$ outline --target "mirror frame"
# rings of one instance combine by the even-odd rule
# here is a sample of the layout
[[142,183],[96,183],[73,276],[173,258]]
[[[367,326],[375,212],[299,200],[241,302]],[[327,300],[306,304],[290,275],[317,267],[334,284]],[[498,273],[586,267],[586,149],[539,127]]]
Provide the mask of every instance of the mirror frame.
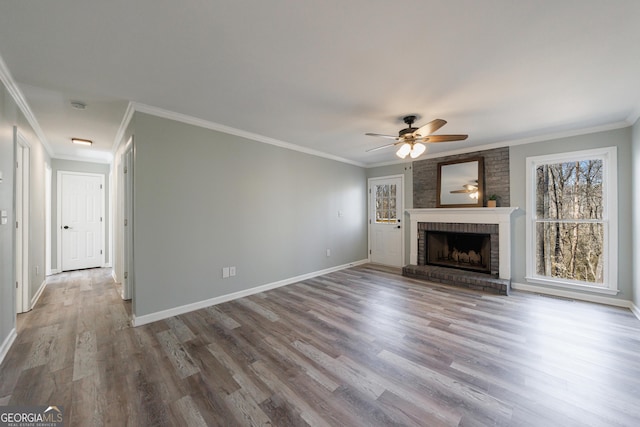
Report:
[[[483,207],[484,203],[484,157],[474,157],[460,160],[456,160],[437,163],[437,190],[436,207],[441,208],[456,208],[479,207]],[[478,197],[475,202],[466,204],[452,204],[442,203],[441,196],[442,192],[443,172],[446,179],[447,175],[446,166],[465,163],[473,163],[477,162],[478,166],[477,171],[478,193]],[[460,187],[469,182],[467,181],[460,183]]]

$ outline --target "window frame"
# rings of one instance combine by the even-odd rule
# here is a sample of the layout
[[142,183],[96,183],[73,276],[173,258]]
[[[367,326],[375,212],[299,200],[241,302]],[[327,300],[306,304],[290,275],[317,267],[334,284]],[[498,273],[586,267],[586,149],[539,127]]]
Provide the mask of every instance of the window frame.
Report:
[[[578,290],[614,295],[618,293],[618,230],[617,169],[617,146],[546,155],[526,157],[526,274],[525,278],[528,282]],[[536,170],[540,165],[580,161],[585,160],[603,160],[603,195],[603,211],[602,220],[596,221],[603,224],[604,233],[603,242],[603,253],[604,283],[597,285],[575,280],[556,278],[538,275],[536,269],[536,226],[538,222],[536,206]]]

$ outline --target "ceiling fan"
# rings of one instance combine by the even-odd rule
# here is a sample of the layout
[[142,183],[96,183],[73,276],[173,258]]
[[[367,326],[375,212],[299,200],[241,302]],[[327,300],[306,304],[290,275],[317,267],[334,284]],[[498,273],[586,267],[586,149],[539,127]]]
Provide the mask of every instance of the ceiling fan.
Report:
[[409,154],[412,158],[417,158],[426,151],[426,147],[423,143],[436,143],[443,142],[458,141],[467,139],[468,135],[431,135],[447,123],[444,119],[436,119],[418,128],[412,126],[417,119],[417,115],[408,115],[401,118],[408,127],[399,131],[399,136],[386,135],[371,133],[366,133],[366,135],[386,138],[396,140],[396,142],[382,146],[367,150],[367,152],[375,151],[398,145],[401,145],[395,155],[403,159]]
[[477,199],[478,197],[478,182],[477,180],[472,184],[466,184],[462,185],[463,189],[455,190],[451,190],[450,193],[453,194],[469,194],[469,197],[473,199]]

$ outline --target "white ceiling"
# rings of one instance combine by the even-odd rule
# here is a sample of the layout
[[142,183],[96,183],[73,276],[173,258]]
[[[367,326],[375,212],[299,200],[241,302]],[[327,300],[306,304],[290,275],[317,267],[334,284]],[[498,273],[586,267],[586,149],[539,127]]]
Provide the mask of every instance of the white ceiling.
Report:
[[[363,135],[367,132],[394,134],[403,126],[398,117],[413,112],[422,117],[417,126],[437,117],[450,122],[437,133],[468,133],[468,141],[430,145],[430,154],[498,143],[536,139],[590,129],[631,125],[640,114],[640,1],[634,0],[434,0],[398,1],[376,0],[273,1],[136,0],[82,1],[61,0],[40,2],[0,1],[0,55],[33,111],[56,157],[108,159],[117,131],[130,101],[172,111],[367,165],[396,161],[393,149],[366,153],[368,149],[390,142]],[[89,138],[95,142],[91,149],[74,148],[70,137]],[[89,106],[84,112],[71,109],[70,100],[81,100]]]

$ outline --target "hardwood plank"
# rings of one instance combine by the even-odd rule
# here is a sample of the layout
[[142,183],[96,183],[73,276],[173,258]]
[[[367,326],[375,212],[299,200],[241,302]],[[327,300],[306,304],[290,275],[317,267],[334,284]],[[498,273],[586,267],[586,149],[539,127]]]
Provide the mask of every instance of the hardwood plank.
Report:
[[237,328],[241,326],[238,322],[215,307],[209,307],[202,310],[202,311],[212,318],[215,321],[220,323],[224,327],[231,330]]
[[76,336],[76,348],[74,358],[73,382],[87,376],[92,375],[97,373],[97,351],[96,336],[93,331],[86,331]]
[[194,334],[188,326],[178,317],[172,317],[164,320],[166,324],[167,324],[178,340],[182,343],[189,341],[195,338]]
[[173,333],[174,332],[170,331],[163,331],[156,334],[158,339],[171,363],[178,372],[178,374],[181,378],[185,378],[200,371],[178,339]]
[[240,389],[228,395],[225,399],[233,415],[239,423],[243,425],[260,426],[266,426],[271,425],[271,421],[269,418],[255,401],[242,389]]
[[181,416],[184,422],[183,426],[184,425],[191,427],[197,427],[199,426],[204,427],[208,427],[206,422],[200,413],[197,407],[190,396],[184,396],[172,404],[176,409]]
[[316,410],[285,383],[267,366],[261,361],[257,361],[251,365],[251,369],[275,392],[280,394],[290,403],[294,406],[299,413],[301,418],[307,422],[311,426],[316,426],[320,427],[329,425]]

